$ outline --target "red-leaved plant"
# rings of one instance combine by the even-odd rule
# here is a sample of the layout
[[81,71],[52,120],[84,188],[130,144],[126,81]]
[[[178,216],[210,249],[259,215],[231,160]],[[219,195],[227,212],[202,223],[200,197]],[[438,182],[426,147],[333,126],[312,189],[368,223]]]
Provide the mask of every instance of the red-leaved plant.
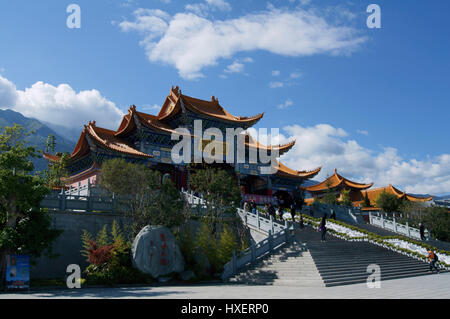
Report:
[[90,248],[86,249],[88,256],[88,262],[97,266],[100,266],[104,264],[110,260],[112,256],[112,250],[114,247],[114,245],[110,245],[100,246],[94,240],[90,240],[88,241],[89,245],[89,247]]

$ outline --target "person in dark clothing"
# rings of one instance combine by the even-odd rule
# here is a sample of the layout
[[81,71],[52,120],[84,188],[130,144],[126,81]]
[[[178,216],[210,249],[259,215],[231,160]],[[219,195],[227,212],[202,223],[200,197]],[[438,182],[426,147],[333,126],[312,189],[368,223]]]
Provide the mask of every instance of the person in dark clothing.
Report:
[[299,220],[299,224],[300,228],[304,229],[302,228],[304,228],[304,223],[302,213],[300,212]]
[[336,215],[333,208],[332,210],[331,208],[331,213],[330,218],[336,220]]
[[419,223],[419,229],[421,240],[425,240],[424,229],[425,231],[424,225],[421,223]]
[[296,208],[295,203],[292,203],[290,208],[291,210],[292,223],[293,222],[295,222]]
[[276,219],[278,219],[283,220],[283,216],[282,218],[283,213],[281,205],[278,205],[277,210],[275,212]]
[[257,214],[256,213],[257,206],[254,199],[252,199],[251,202],[251,210],[253,214]]
[[276,219],[275,209],[272,204],[269,204],[268,211],[269,215],[273,217],[274,220],[276,220]]
[[322,219],[319,225],[319,230],[321,233],[321,241],[324,242],[325,240],[325,235],[327,230],[326,227],[326,216],[325,214],[322,218]]
[[439,270],[436,265],[437,259],[438,259],[436,255],[432,249],[429,249],[428,251],[428,255],[430,270],[432,273],[434,268],[438,274],[439,272]]

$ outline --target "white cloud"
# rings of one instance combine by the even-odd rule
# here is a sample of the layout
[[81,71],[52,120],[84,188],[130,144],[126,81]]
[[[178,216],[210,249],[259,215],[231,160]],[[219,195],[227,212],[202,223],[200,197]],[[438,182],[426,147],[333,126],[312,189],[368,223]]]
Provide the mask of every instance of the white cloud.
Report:
[[229,73],[239,73],[243,72],[244,68],[244,64],[236,61],[235,60],[232,64],[228,65],[224,72]]
[[285,85],[281,82],[277,81],[273,82],[270,82],[269,85],[270,88],[281,88]]
[[323,167],[320,173],[315,179],[320,181],[332,174],[335,168],[344,176],[359,182],[375,182],[374,187],[392,184],[407,192],[414,193],[427,193],[436,194],[450,191],[450,154],[444,154],[432,158],[428,158],[420,161],[415,159],[406,159],[399,155],[397,149],[390,147],[386,147],[377,151],[363,147],[356,141],[348,138],[348,134],[343,129],[333,127],[327,124],[320,124],[310,127],[303,127],[299,125],[287,126],[283,128],[284,133],[279,138],[280,144],[296,138],[297,142],[290,151],[280,158],[287,165],[296,169],[311,169],[319,166]]
[[194,79],[203,76],[202,69],[206,67],[216,65],[220,59],[229,58],[239,52],[247,52],[261,50],[284,56],[308,56],[318,54],[328,54],[335,55],[351,53],[366,41],[366,37],[360,36],[354,28],[330,24],[315,11],[299,9],[293,10],[277,9],[273,8],[229,20],[216,20],[212,18],[207,18],[199,11],[179,13],[169,18],[168,14],[161,14],[160,10],[141,9],[136,11],[134,21],[124,21],[119,24],[122,31],[138,31],[144,36],[140,43],[144,48],[148,59],[153,63],[161,62],[175,67],[183,78]]
[[369,134],[367,130],[357,130],[357,133],[362,135],[366,135],[367,136]]
[[280,109],[285,109],[293,105],[293,103],[291,99],[287,99],[284,103],[278,105],[277,108]]
[[279,76],[280,75],[280,71],[278,70],[273,70],[272,72],[272,76]]
[[253,63],[253,59],[249,57],[245,57],[247,58],[238,59],[234,60],[234,61],[232,64],[228,65],[224,71],[224,72],[229,73],[241,73],[244,71],[245,65],[244,63]]
[[292,79],[296,79],[301,77],[302,75],[302,73],[298,72],[294,72],[290,74],[290,78]]
[[8,108],[14,105],[17,98],[17,92],[16,87],[12,82],[5,78],[0,75],[0,108]]
[[205,0],[205,2],[203,3],[188,4],[185,6],[185,10],[192,12],[200,16],[205,17],[211,12],[209,11],[231,11],[231,7],[229,3],[223,0]]
[[0,75],[0,107],[12,109],[28,117],[32,117],[42,121],[70,128],[81,128],[91,120],[95,120],[99,126],[103,126],[107,128],[116,129],[124,113],[112,102],[107,99],[96,89],[77,92],[67,84],[62,84],[55,86],[39,81],[24,90],[17,90],[14,84]]
[[206,3],[212,7],[212,8],[216,8],[222,11],[230,11],[231,9],[231,7],[229,3],[223,0],[206,0]]

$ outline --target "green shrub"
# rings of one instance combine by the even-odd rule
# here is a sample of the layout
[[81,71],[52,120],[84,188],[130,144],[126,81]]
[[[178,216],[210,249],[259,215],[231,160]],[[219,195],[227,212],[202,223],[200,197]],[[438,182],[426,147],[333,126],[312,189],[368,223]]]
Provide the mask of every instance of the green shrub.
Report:
[[82,240],[82,255],[86,257],[90,265],[85,269],[86,281],[87,285],[104,285],[125,284],[148,283],[152,282],[153,278],[151,276],[144,274],[137,269],[133,267],[131,255],[131,243],[125,240],[119,227],[114,220],[111,231],[109,234],[106,225],[101,229],[94,240],[92,235],[83,229]]

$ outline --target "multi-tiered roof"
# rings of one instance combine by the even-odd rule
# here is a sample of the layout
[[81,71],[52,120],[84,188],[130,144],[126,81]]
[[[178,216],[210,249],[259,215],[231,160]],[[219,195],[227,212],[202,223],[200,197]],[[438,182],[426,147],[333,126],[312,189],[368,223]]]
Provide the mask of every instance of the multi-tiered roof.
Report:
[[[165,134],[179,134],[172,123],[186,111],[199,117],[209,119],[237,127],[248,128],[254,125],[263,117],[264,113],[249,117],[232,115],[220,105],[218,99],[213,96],[210,101],[195,98],[182,94],[178,87],[172,87],[157,116],[137,111],[136,106],[132,105],[124,116],[117,130],[115,131],[97,126],[95,121],[85,125],[77,144],[70,157],[69,162],[74,162],[86,155],[97,147],[104,148],[114,153],[120,153],[129,157],[144,159],[149,159],[154,157],[137,149],[127,138],[134,134],[140,125],[154,131]],[[252,148],[276,151],[281,155],[290,150],[295,145],[295,140],[283,145],[264,145],[255,140],[250,134],[245,133],[245,144],[246,148]],[[304,179],[314,177],[319,172],[320,168],[309,171],[299,171],[291,169],[277,161],[277,175],[283,177]],[[44,158],[54,161],[60,158],[50,154],[44,153]],[[90,169],[98,169],[99,165],[95,162]]]

